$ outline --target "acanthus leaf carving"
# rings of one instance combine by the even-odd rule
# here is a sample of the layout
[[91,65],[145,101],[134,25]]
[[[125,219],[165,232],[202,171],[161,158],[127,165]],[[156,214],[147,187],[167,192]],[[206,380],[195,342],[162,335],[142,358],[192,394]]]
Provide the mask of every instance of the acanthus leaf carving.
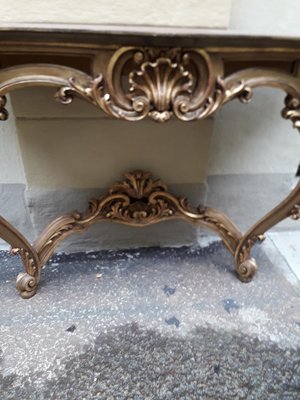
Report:
[[83,231],[93,224],[99,222],[110,221],[132,226],[139,227],[153,224],[170,219],[180,219],[210,228],[219,233],[232,253],[236,247],[241,234],[225,215],[216,210],[201,206],[194,208],[188,204],[187,198],[174,196],[168,190],[167,186],[159,179],[154,179],[150,173],[138,170],[126,174],[123,181],[114,183],[109,189],[107,194],[97,199],[91,199],[87,210],[82,213],[75,212],[61,217],[51,223],[41,236],[35,247],[43,263],[47,261],[59,243],[68,236],[74,233]]

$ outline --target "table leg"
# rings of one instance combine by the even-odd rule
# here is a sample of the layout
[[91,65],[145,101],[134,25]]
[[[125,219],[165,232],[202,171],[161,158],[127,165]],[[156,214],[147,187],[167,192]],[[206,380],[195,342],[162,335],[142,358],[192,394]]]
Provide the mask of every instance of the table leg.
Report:
[[243,236],[240,241],[235,253],[236,271],[239,279],[245,282],[250,281],[257,269],[256,264],[254,259],[250,258],[250,253],[253,246],[257,241],[262,241],[266,232],[281,221],[289,217],[293,218],[295,220],[300,219],[300,180],[293,191],[276,207],[251,227]]
[[20,293],[23,298],[30,298],[36,293],[37,287],[39,281],[40,273],[40,263],[38,255],[34,248],[30,244],[21,233],[2,217],[0,215],[0,237],[10,244],[12,249],[12,254],[19,254],[21,258],[24,265],[25,272],[21,273],[17,276],[16,286]]
[[48,261],[60,243],[67,237],[75,233],[83,232],[95,223],[108,221],[136,227],[141,227],[169,220],[180,219],[194,225],[209,228],[218,234],[229,251],[235,258],[237,275],[242,282],[249,282],[255,274],[257,269],[255,260],[250,257],[251,249],[256,242],[264,239],[265,232],[280,221],[288,217],[296,219],[300,218],[300,182],[286,199],[252,227],[249,231],[242,235],[233,222],[222,212],[212,208],[201,206],[194,208],[189,205],[186,198],[174,196],[159,179],[154,179],[149,172],[136,171],[124,175],[126,179],[122,182],[117,182],[110,187],[107,194],[97,199],[90,200],[88,209],[84,213],[74,212],[55,219],[43,232],[36,241],[33,246],[10,224],[5,219],[0,217],[0,236],[12,246],[12,252],[21,256],[26,271],[17,276],[17,288],[23,298],[32,297],[36,292],[42,266]]

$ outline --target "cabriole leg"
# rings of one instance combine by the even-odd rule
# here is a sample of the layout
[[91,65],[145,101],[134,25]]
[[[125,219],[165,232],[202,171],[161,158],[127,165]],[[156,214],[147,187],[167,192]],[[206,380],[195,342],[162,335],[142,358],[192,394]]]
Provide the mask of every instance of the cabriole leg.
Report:
[[21,257],[24,266],[25,272],[21,273],[17,276],[16,286],[20,294],[24,298],[29,298],[33,296],[36,292],[40,274],[40,264],[38,255],[34,248],[30,244],[21,233],[2,217],[0,217],[0,237],[10,244],[12,248],[12,254],[19,254]]
[[255,260],[250,257],[251,250],[255,243],[263,241],[265,237],[264,234],[271,228],[283,220],[290,217],[297,221],[300,217],[300,180],[293,191],[276,207],[249,229],[243,236],[240,241],[235,254],[236,272],[240,280],[244,282],[250,281],[256,273],[257,267]]

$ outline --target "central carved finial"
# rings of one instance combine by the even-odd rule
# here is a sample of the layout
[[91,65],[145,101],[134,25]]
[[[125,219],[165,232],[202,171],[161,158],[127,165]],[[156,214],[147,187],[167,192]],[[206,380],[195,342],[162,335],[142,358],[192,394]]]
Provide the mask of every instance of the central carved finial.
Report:
[[109,191],[110,194],[114,194],[117,193],[121,194],[125,194],[134,199],[140,199],[149,197],[151,193],[156,192],[164,192],[167,190],[167,186],[159,179],[154,179],[151,173],[139,170],[137,170],[130,173],[124,173],[125,179],[123,182],[118,182],[112,185]]

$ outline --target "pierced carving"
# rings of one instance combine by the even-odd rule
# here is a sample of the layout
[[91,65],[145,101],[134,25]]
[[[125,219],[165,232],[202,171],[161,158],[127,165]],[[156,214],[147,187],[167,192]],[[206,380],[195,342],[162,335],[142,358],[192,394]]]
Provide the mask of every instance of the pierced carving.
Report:
[[171,219],[182,219],[190,223],[196,224],[210,228],[219,234],[227,247],[233,255],[241,237],[241,234],[234,224],[220,211],[201,206],[195,209],[189,206],[186,198],[172,195],[165,184],[159,179],[154,179],[149,172],[138,171],[125,174],[125,181],[113,183],[107,194],[98,199],[90,200],[88,209],[83,213],[76,212],[60,217],[51,223],[45,230],[34,245],[39,257],[41,265],[45,264],[61,241],[72,234],[86,230],[94,223],[105,221],[111,221],[136,227],[149,225]]
[[46,234],[48,240],[44,240],[43,247],[52,245],[73,231],[85,229],[93,223],[106,220],[122,223],[133,226],[147,225],[159,222],[166,219],[183,218],[190,222],[202,222],[207,225],[211,225],[215,230],[222,231],[223,235],[229,236],[237,241],[240,234],[233,224],[228,223],[221,212],[201,206],[196,209],[192,209],[188,204],[187,198],[181,197],[176,197],[168,192],[167,186],[160,179],[154,179],[149,172],[139,171],[125,174],[125,180],[122,182],[116,182],[110,188],[107,195],[97,199],[91,199],[87,211],[81,214],[77,212],[71,214],[60,218],[52,223],[45,232],[51,231],[51,234]]
[[[270,213],[255,225],[243,236],[229,218],[221,212],[212,208],[201,206],[194,208],[189,205],[186,198],[172,195],[165,184],[159,179],[154,179],[150,173],[139,170],[126,174],[123,181],[114,183],[109,189],[107,194],[97,199],[91,199],[87,210],[83,213],[75,212],[58,218],[51,223],[40,236],[33,247],[26,243],[28,250],[23,247],[14,248],[12,253],[21,255],[26,272],[17,277],[17,287],[22,297],[28,298],[35,294],[39,279],[40,268],[48,261],[57,246],[67,237],[77,232],[82,232],[95,223],[105,221],[111,221],[136,227],[140,227],[172,219],[181,219],[187,222],[212,229],[222,238],[223,242],[235,258],[236,264],[235,270],[240,280],[244,282],[250,281],[255,274],[257,269],[256,261],[250,257],[251,249],[257,241],[263,241],[266,237],[259,232],[264,232],[276,223],[290,215],[295,219],[299,219],[300,182],[288,197],[274,211]],[[13,230],[8,224],[9,232]],[[296,201],[296,206],[292,206]]]
[[[94,201],[93,206],[93,212],[99,212],[101,209],[101,215],[108,219],[120,221],[128,224],[132,224],[136,225],[153,223],[159,220],[177,216],[177,215],[192,212],[187,203],[187,198],[176,198],[168,193],[166,185],[162,183],[159,179],[154,180],[149,172],[135,171],[132,173],[125,174],[125,181],[113,184],[109,191],[110,196],[107,197],[105,202],[101,201]],[[200,214],[195,215],[196,218],[201,218],[204,212],[203,208]]]

